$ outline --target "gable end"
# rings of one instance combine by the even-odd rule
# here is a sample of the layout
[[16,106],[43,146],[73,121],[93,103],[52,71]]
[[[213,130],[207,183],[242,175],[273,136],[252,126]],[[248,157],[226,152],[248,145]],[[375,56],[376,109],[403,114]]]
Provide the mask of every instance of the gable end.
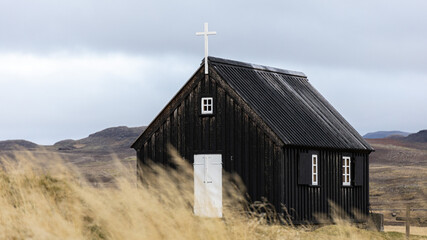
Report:
[[[202,64],[198,70],[194,74],[172,99],[163,109],[154,120],[150,123],[145,131],[138,138],[131,146],[131,148],[140,149],[145,142],[151,137],[168,117],[185,99],[197,85],[198,83],[202,81],[205,77],[203,70],[205,66]],[[263,120],[239,95],[238,93],[234,91],[232,87],[225,81],[221,78],[219,74],[213,68],[209,66],[210,76],[213,81],[216,81],[219,87],[223,88],[226,93],[235,100],[255,123],[278,145],[276,146],[283,146],[284,144],[282,140],[278,136]]]
[[199,68],[187,82],[170,101],[156,117],[148,126],[145,130],[131,146],[131,148],[137,149],[141,148],[143,144],[160,126],[168,117],[181,103],[198,83],[204,78],[204,66],[200,66]]

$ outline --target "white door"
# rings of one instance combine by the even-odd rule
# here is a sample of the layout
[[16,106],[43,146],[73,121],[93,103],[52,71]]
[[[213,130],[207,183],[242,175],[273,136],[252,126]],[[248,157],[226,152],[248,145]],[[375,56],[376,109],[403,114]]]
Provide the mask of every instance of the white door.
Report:
[[194,159],[194,213],[199,216],[208,217],[222,217],[222,158],[221,154],[195,154]]

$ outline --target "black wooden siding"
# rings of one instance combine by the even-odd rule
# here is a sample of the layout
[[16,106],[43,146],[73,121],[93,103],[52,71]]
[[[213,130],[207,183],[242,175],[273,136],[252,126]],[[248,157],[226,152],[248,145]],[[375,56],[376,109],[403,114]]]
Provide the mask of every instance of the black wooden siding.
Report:
[[[342,213],[354,218],[354,209],[364,214],[368,214],[369,198],[369,182],[368,174],[363,174],[364,182],[363,186],[342,186],[342,156],[349,156],[353,159],[360,156],[363,160],[363,165],[364,173],[368,173],[368,153],[356,152],[353,153],[328,150],[317,150],[318,160],[319,176],[318,180],[319,186],[311,186],[298,184],[298,178],[297,174],[299,154],[309,152],[304,148],[290,148],[284,147],[285,158],[284,159],[285,179],[284,183],[285,187],[284,198],[284,203],[292,219],[296,222],[303,222],[305,221],[316,222],[315,213],[329,214],[331,211],[329,204],[329,200],[336,204],[344,210]],[[352,173],[352,178],[356,177]]]
[[[215,80],[209,80],[200,74],[196,76],[200,81],[195,87],[178,106],[153,133],[138,150],[138,165],[149,159],[159,163],[167,164],[167,143],[172,144],[185,159],[192,163],[194,153],[222,153],[223,165],[225,171],[238,173],[247,187],[252,200],[259,200],[264,196],[270,199],[275,199],[275,196],[280,196],[279,188],[273,187],[282,185],[274,177],[284,173],[278,173],[277,159],[282,152],[280,147],[272,140],[237,102],[219,86]],[[214,114],[206,116],[200,115],[200,98],[206,96],[214,96]]]
[[[245,184],[251,200],[260,200],[263,196],[274,205],[278,211],[284,203],[294,222],[314,221],[313,214],[316,212],[329,213],[328,198],[343,207],[349,214],[354,207],[366,214],[368,213],[368,184],[361,187],[341,187],[341,152],[324,150],[319,150],[319,181],[320,187],[312,187],[298,184],[297,173],[298,153],[310,150],[305,148],[286,147],[266,129],[265,125],[245,108],[243,101],[222,87],[215,75],[209,79],[204,76],[201,68],[191,81],[195,82],[194,86],[189,93],[176,96],[182,98],[175,108],[157,124],[157,129],[151,129],[152,134],[147,136],[141,147],[137,149],[138,165],[149,159],[159,163],[167,164],[167,143],[174,145],[181,155],[192,164],[194,153],[222,153],[224,171],[238,173]],[[206,96],[212,96],[214,100],[214,114],[206,116],[200,115],[200,98]],[[362,154],[367,164],[367,153]],[[368,163],[364,168],[368,172]],[[368,183],[367,175],[364,183]],[[156,125],[156,119],[152,124]]]

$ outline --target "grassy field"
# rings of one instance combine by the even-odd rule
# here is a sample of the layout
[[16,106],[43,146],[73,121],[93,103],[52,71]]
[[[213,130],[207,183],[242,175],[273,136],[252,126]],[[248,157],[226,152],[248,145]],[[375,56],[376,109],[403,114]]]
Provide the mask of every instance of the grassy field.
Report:
[[[0,239],[404,239],[404,234],[395,232],[383,233],[359,229],[340,219],[334,219],[335,224],[318,228],[309,226],[297,227],[280,225],[278,218],[271,214],[266,215],[260,212],[247,212],[245,206],[236,176],[224,176],[235,180],[236,185],[224,185],[224,219],[201,218],[194,216],[192,211],[193,193],[193,183],[192,168],[174,153],[173,158],[177,165],[177,169],[164,169],[153,165],[144,172],[146,181],[137,188],[135,176],[131,169],[118,162],[113,162],[117,177],[107,186],[95,187],[83,177],[77,168],[63,164],[60,157],[50,154],[34,156],[28,153],[20,153],[12,159],[2,159],[3,168],[0,172]],[[427,237],[413,235],[410,239],[427,239]]]
[[411,143],[403,142],[391,139],[375,139],[367,141],[377,150],[370,157],[370,196],[371,208],[378,212],[383,213],[387,224],[397,224],[396,218],[403,217],[406,215],[405,209],[408,204],[415,210],[411,212],[411,217],[415,218],[419,218],[421,222],[427,225],[427,143]]
[[[135,179],[135,151],[129,148],[130,145],[142,131],[145,127],[134,128],[116,127],[102,130],[79,140],[63,140],[51,146],[42,146],[21,140],[0,142],[0,158],[5,158],[15,159],[14,155],[21,152],[21,158],[30,158],[32,162],[36,162],[40,165],[46,166],[56,162],[59,158],[68,167],[77,169],[81,177],[90,182],[92,186],[111,185],[115,178],[124,176]],[[427,221],[427,143],[411,142],[394,139],[368,139],[369,143],[377,150],[370,155],[370,197],[371,207],[374,211],[383,213],[387,224],[395,224],[399,223],[396,218],[404,217],[404,210],[407,204],[418,210],[411,213],[411,215]],[[117,168],[117,158],[129,171],[125,173]]]
[[[425,227],[414,227],[414,226],[410,228],[410,232],[415,235],[426,236],[427,236],[427,228]],[[406,227],[404,226],[390,226],[386,225],[384,228],[384,231],[389,232],[396,232],[405,233],[406,229]]]

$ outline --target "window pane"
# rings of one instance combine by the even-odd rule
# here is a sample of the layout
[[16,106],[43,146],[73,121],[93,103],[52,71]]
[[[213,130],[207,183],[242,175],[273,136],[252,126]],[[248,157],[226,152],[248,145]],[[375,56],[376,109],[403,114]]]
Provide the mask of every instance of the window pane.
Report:
[[207,102],[207,99],[204,99],[203,101],[203,105],[204,103],[206,106]]
[[347,157],[347,164],[345,165],[349,166],[350,164],[349,163],[349,159]]
[[317,160],[315,156],[313,159],[313,164],[316,164]]
[[316,182],[316,175],[313,175],[313,182]]
[[349,177],[349,175],[345,176],[347,177],[347,182],[350,182]]
[[313,173],[317,173],[317,171],[316,166],[313,166]]
[[346,173],[349,174],[350,172],[350,167],[348,165]]
[[205,111],[207,111],[207,106],[204,106],[203,109]]

